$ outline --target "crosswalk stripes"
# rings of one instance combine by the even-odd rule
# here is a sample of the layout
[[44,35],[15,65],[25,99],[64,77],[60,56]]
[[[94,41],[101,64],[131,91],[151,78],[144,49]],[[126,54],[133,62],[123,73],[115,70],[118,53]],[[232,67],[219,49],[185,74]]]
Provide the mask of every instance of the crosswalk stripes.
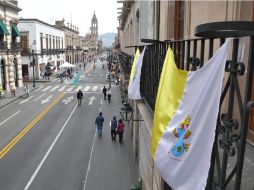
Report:
[[96,91],[98,88],[98,86],[93,86],[92,91]]
[[65,85],[63,86],[59,89],[58,90],[58,91],[62,91],[67,87]]
[[69,92],[73,90],[74,88],[75,87],[70,87],[65,91]]
[[48,86],[42,90],[44,92],[51,88],[53,86]]
[[44,92],[48,91],[51,92],[56,91],[63,92],[61,91],[70,92],[77,92],[78,90],[82,90],[84,92],[101,92],[103,88],[103,85],[97,85],[93,86],[91,85],[81,86],[83,85],[76,86],[62,85],[64,86],[58,85],[54,86],[48,86],[43,89],[42,87],[41,91]]
[[51,92],[56,90],[59,86],[57,86],[59,85],[55,86],[51,89],[50,90]]
[[85,91],[85,92],[89,90],[90,88],[90,86],[86,86],[83,91]]

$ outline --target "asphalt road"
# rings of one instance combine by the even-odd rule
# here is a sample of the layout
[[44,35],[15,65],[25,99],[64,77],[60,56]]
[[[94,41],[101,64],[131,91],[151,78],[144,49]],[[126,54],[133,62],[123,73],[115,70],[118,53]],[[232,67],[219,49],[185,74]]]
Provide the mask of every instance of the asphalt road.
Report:
[[[106,69],[103,70],[100,63],[96,63],[96,69],[86,68],[86,75],[82,75],[79,86],[74,87],[68,82],[61,83],[57,80],[51,82],[46,85],[41,86],[38,90],[32,93],[29,98],[20,99],[1,110],[0,123],[0,190],[20,190],[24,189],[41,190],[97,190],[104,189],[106,190],[129,189],[131,184],[136,183],[137,179],[137,173],[133,156],[130,150],[131,142],[126,143],[123,145],[111,142],[108,124],[111,118],[115,115],[119,118],[117,111],[120,105],[119,88],[113,84],[112,91],[112,104],[102,100],[101,88],[108,83],[105,82]],[[96,136],[94,121],[100,110],[102,110],[105,120],[102,139]],[[76,93],[78,89],[82,89],[84,96],[81,106],[77,107]],[[127,132],[124,138],[127,139]]]

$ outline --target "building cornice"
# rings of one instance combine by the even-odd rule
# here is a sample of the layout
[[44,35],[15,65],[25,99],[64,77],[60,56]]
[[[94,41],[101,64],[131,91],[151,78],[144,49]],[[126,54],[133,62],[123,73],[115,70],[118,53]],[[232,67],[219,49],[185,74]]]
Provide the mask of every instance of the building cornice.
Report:
[[52,25],[38,19],[31,18],[29,19],[25,19],[21,18],[23,19],[19,19],[19,23],[26,23],[27,22],[28,23],[35,22],[43,24],[51,27],[59,30],[64,31],[63,29],[59,28],[54,25]]
[[5,6],[8,8],[11,8],[19,12],[19,11],[23,10],[20,8],[15,4],[10,1],[6,1],[8,0],[4,1],[0,1],[0,5]]

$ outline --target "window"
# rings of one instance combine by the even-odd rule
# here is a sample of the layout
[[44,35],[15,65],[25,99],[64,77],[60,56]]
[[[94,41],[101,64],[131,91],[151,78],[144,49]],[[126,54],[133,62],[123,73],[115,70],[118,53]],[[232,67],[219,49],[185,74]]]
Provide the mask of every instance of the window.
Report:
[[48,51],[48,34],[46,34],[46,48]]
[[40,33],[40,41],[41,51],[43,48],[43,33]]
[[49,48],[50,50],[52,46],[51,45],[51,35],[49,35]]

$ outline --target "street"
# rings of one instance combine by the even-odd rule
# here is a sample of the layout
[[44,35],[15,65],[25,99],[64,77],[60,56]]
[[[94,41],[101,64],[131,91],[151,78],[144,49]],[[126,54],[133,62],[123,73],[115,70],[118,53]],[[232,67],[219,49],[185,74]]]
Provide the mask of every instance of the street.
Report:
[[[109,122],[115,114],[119,120],[120,118],[118,111],[121,105],[119,89],[117,85],[112,84],[112,101],[110,104],[106,101],[102,99],[102,88],[109,85],[105,82],[106,69],[102,69],[102,65],[97,61],[95,70],[89,67],[82,71],[79,86],[74,86],[69,82],[64,81],[62,84],[59,79],[43,84],[26,98],[21,98],[2,109],[0,119],[0,190],[18,190],[22,189],[51,190],[68,190],[72,189],[93,190],[107,189],[111,190],[118,189],[129,189],[132,184],[137,182],[137,173],[134,158],[131,151],[132,144],[125,139],[130,138],[130,131],[127,127],[124,136],[124,144],[114,143],[111,142]],[[105,120],[102,137],[98,138],[96,134],[95,119],[101,109]],[[77,107],[76,93],[80,88],[84,94],[82,102],[82,106]]]

